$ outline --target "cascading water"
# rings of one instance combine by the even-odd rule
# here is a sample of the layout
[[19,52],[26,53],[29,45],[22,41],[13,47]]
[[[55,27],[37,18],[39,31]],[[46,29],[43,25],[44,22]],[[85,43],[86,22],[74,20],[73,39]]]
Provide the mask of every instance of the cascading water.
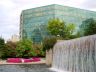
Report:
[[53,54],[53,60],[52,67],[57,69],[60,70],[74,72],[96,72],[96,35],[90,35],[92,36],[88,36],[80,38],[70,40],[60,41],[62,42],[57,42],[55,46],[54,45]]

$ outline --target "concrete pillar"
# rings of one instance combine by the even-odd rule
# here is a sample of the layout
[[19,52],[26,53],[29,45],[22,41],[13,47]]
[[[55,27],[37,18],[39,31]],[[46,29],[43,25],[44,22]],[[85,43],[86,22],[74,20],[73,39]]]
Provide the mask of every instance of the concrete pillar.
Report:
[[53,50],[51,49],[49,50],[47,50],[46,53],[46,65],[51,66],[52,64],[53,52]]

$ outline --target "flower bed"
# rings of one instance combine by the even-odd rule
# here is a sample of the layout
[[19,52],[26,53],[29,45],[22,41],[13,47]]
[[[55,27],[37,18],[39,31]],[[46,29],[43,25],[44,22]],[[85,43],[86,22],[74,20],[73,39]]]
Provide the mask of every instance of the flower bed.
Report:
[[41,59],[37,57],[32,57],[34,58],[27,58],[29,59],[23,58],[8,58],[7,61],[9,63],[20,63],[33,62],[37,62],[41,60]]
[[21,58],[9,58],[8,57],[7,62],[12,63],[21,63],[22,62]]

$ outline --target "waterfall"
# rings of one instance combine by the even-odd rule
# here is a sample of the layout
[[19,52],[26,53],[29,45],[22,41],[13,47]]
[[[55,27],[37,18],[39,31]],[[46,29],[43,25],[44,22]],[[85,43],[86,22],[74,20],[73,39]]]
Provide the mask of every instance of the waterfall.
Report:
[[72,72],[96,72],[96,35],[90,35],[92,36],[88,36],[75,39],[70,40],[66,40],[59,42],[56,43],[53,49],[53,58],[52,67],[57,69],[60,70]]

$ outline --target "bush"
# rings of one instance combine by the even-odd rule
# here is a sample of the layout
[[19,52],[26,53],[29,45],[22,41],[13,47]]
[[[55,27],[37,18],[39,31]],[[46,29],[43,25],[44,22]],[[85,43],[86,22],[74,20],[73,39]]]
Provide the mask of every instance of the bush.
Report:
[[81,36],[84,36],[96,34],[96,20],[92,19],[94,18],[91,18],[87,19],[81,22],[83,23],[80,25]]
[[4,51],[4,56],[5,58],[12,57],[16,57],[16,45],[18,45],[14,42],[9,41],[8,43],[7,41]]
[[26,58],[33,57],[38,57],[36,56],[44,57],[45,55],[44,50],[43,52],[43,48],[41,44],[33,44],[31,40],[22,40],[18,42],[17,45],[16,49],[17,51],[17,55],[15,56],[20,57]]
[[43,41],[43,50],[45,51],[50,49],[53,48],[54,45],[57,41],[56,37],[46,37]]
[[[25,39],[20,41],[19,41],[16,43],[10,41],[5,44],[2,44],[3,47],[2,48],[1,46],[0,53],[0,57],[3,59],[17,57],[21,57],[25,58],[34,57],[41,56],[39,57],[44,57],[45,55],[45,51],[44,53],[42,44],[33,44],[31,40]],[[3,46],[3,45],[4,45],[5,46]]]
[[75,24],[69,23],[70,24],[66,24],[63,20],[58,19],[60,18],[56,18],[54,19],[50,19],[48,22],[47,29],[49,33],[53,36],[58,36],[58,35],[62,38],[66,40],[66,39],[70,39],[70,36],[74,34],[72,33],[74,33],[76,28]]
[[4,54],[5,44],[5,42],[3,38],[0,38],[0,58],[3,58]]
[[33,46],[34,50],[38,57],[45,57],[45,51],[43,51],[43,47],[42,44],[33,44]]
[[2,49],[2,53],[3,53],[1,58],[4,59],[11,57],[16,57],[16,43],[10,41],[6,43],[4,48]]
[[33,51],[32,46],[32,41],[27,39],[25,39],[20,41],[17,43],[16,52],[17,50],[17,55],[15,56],[20,57],[21,57],[25,58],[30,57],[35,54],[33,53],[35,52],[31,52]]
[[0,49],[4,48],[5,44],[5,42],[3,38],[0,38]]

